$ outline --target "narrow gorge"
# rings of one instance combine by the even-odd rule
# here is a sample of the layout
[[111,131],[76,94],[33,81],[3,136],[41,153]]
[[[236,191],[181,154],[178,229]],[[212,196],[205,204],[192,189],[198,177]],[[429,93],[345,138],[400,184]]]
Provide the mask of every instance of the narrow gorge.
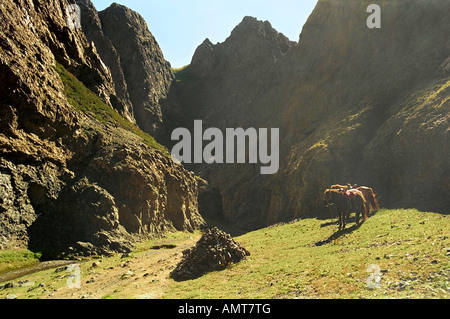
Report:
[[[142,16],[124,6],[115,3],[99,13],[90,0],[75,1],[81,10],[81,28],[69,28],[67,9],[73,0],[3,0],[0,6],[0,250],[25,247],[42,253],[43,259],[68,258],[79,255],[102,255],[131,251],[134,241],[170,231],[192,231],[207,226],[209,220],[228,222],[245,231],[299,218],[324,217],[328,212],[322,205],[323,189],[337,182],[373,186],[383,207],[420,209],[448,214],[450,205],[450,93],[450,22],[447,16],[450,6],[449,0],[378,1],[383,13],[381,29],[371,29],[366,26],[368,0],[331,1],[319,0],[295,43],[275,30],[269,22],[245,16],[224,42],[214,44],[208,39],[199,45],[189,65],[175,74]],[[172,131],[180,127],[193,129],[194,120],[202,120],[205,128],[279,128],[280,166],[276,175],[261,175],[260,164],[178,164],[170,156]]]

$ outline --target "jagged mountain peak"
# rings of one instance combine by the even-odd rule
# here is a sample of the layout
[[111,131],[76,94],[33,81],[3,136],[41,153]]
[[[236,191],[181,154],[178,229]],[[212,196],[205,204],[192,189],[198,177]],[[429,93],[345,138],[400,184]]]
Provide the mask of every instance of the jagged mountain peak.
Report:
[[235,27],[231,32],[230,36],[222,43],[213,44],[208,38],[199,46],[194,54],[190,67],[190,69],[196,76],[206,76],[210,73],[219,69],[239,69],[248,68],[252,69],[262,64],[271,65],[281,60],[296,44],[281,33],[274,29],[269,21],[261,21],[254,17],[245,16],[240,24]]
[[240,30],[248,31],[253,30],[261,31],[263,28],[272,29],[274,30],[271,25],[269,21],[265,21],[259,20],[255,17],[249,16],[245,16],[239,24],[234,28],[233,32]]
[[101,20],[103,32],[110,40],[119,54],[125,78],[128,85],[128,91],[137,123],[141,129],[152,134],[158,135],[162,128],[162,111],[160,105],[160,101],[166,97],[170,85],[174,78],[171,69],[170,63],[165,60],[163,53],[158,44],[155,38],[150,31],[146,22],[140,14],[122,5],[113,3],[112,5],[104,10],[99,12],[99,16]]
[[276,37],[287,38],[283,34],[279,32],[273,27],[269,21],[265,21],[259,20],[255,17],[245,16],[241,22],[241,23],[236,26],[231,33],[231,37],[240,35],[244,34],[248,34],[250,36],[256,36],[269,38],[272,37]]
[[236,41],[242,44],[246,41],[253,41],[260,40],[266,41],[266,44],[274,49],[278,50],[284,55],[291,47],[295,45],[295,42],[289,40],[285,35],[273,28],[269,21],[263,21],[251,16],[245,16],[240,24],[235,27],[232,31],[230,36],[225,42],[229,42]]
[[144,25],[148,30],[147,24],[145,20],[140,14],[133,10],[123,5],[116,3],[112,3],[110,6],[99,12],[101,14],[109,13],[114,15],[117,19],[121,21],[124,20],[134,26],[137,25]]

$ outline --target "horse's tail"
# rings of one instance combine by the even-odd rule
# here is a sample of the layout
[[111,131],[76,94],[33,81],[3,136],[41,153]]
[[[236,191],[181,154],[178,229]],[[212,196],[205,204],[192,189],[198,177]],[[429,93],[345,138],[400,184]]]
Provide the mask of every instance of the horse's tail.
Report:
[[375,211],[379,209],[379,204],[376,198],[376,196],[372,188],[363,186],[358,189],[363,190],[364,196],[365,194],[366,199],[370,206],[370,210],[373,211]]
[[366,204],[365,206],[364,204],[364,216],[365,220],[367,220],[369,215],[369,209]]
[[372,189],[370,189],[369,195],[368,197],[371,209],[371,210],[375,211],[379,209],[379,204],[374,193]]
[[368,203],[370,203],[371,202],[366,199],[366,194],[362,192],[359,192],[358,196],[359,195],[361,199],[361,205],[364,211],[364,220],[367,220],[368,218],[369,210]]

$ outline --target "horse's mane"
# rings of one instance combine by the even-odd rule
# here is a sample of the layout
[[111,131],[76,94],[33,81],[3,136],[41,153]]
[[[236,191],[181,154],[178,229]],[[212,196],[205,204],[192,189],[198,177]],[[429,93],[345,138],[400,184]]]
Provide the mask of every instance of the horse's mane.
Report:
[[340,189],[334,188],[330,188],[332,189],[326,189],[324,193],[325,194],[330,193],[328,192],[332,193],[331,192],[333,193],[342,194],[342,190]]
[[341,188],[345,190],[348,190],[349,186],[348,188],[348,185],[344,185],[337,184],[333,185],[329,188],[332,189],[341,189]]

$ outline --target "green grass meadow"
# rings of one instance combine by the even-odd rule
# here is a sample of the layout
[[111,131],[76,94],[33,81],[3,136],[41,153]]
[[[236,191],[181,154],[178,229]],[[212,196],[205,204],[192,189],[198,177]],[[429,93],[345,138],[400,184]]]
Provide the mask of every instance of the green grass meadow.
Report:
[[[292,223],[255,231],[235,239],[251,252],[250,258],[223,271],[206,274],[201,278],[184,282],[174,282],[166,293],[165,298],[328,298],[448,298],[450,291],[450,264],[447,250],[450,246],[450,216],[421,212],[414,210],[388,210],[382,209],[360,226],[356,227],[354,223],[349,223],[347,230],[328,243],[319,245],[337,231],[337,224],[332,220],[307,219]],[[375,285],[377,278],[382,280]]]
[[[234,239],[248,250],[252,255],[222,271],[208,273],[196,279],[180,282],[168,278],[161,298],[170,299],[372,299],[448,299],[450,295],[450,216],[412,210],[392,210],[382,209],[358,227],[351,221],[344,232],[337,232],[336,220],[307,219],[250,232]],[[21,286],[0,290],[0,298],[13,294],[26,299],[47,297],[50,287],[55,291],[64,288],[68,275],[50,269],[12,280],[33,283],[36,287]],[[0,269],[6,269],[5,265],[29,265],[36,261],[33,253],[20,251],[12,254],[3,251],[0,255]],[[120,286],[124,281],[119,281],[114,291],[126,290],[125,296],[145,295],[144,283],[137,280],[125,287]],[[154,243],[150,241],[137,244],[129,259],[137,258],[146,253]],[[103,269],[122,264],[124,260],[119,255],[101,259]],[[172,234],[165,239],[166,243],[172,242],[177,245],[190,235],[180,232]],[[93,270],[88,262],[80,264],[84,278]],[[109,298],[124,298],[124,294],[104,294]],[[95,272],[106,271],[99,269]]]

